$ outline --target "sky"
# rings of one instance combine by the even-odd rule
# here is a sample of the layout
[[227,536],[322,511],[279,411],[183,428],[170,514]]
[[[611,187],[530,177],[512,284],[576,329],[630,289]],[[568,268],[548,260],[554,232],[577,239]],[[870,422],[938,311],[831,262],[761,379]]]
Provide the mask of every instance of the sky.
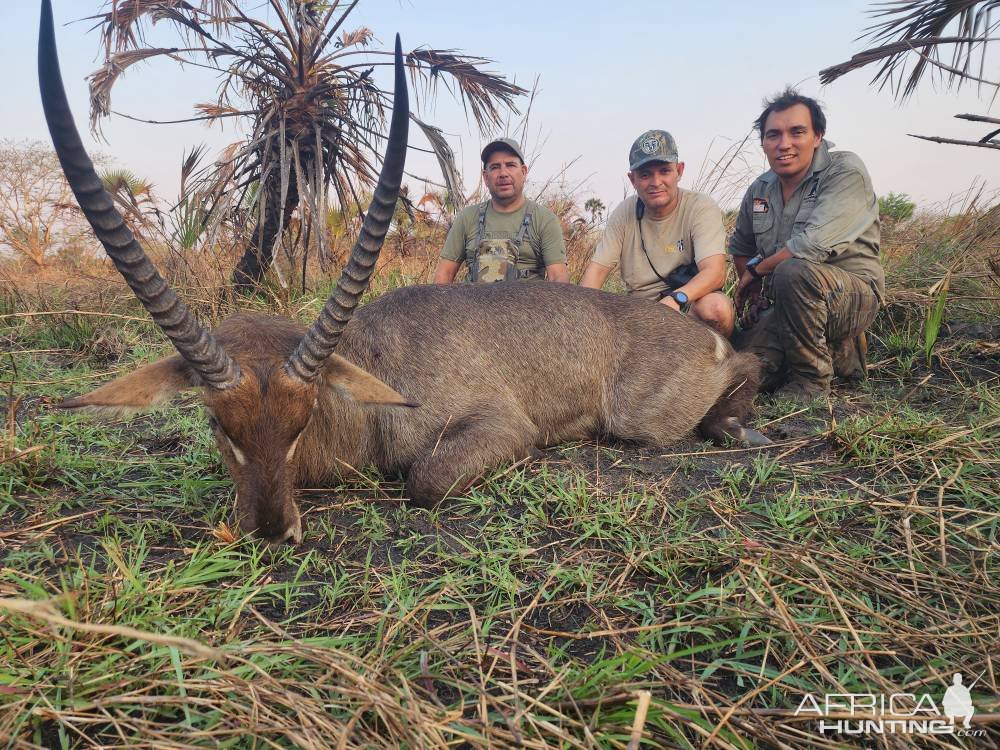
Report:
[[[924,209],[958,209],[974,184],[1000,189],[1000,153],[990,150],[929,143],[906,136],[911,133],[975,140],[987,129],[952,117],[967,112],[1000,117],[1000,103],[991,101],[992,91],[966,86],[959,93],[925,80],[917,94],[901,104],[868,84],[875,68],[856,71],[823,88],[817,72],[864,49],[857,37],[872,23],[871,3],[854,0],[812,0],[775,4],[722,0],[640,2],[636,0],[508,0],[504,2],[429,0],[364,0],[353,14],[348,27],[368,26],[386,47],[399,31],[405,51],[420,46],[459,50],[494,60],[490,67],[529,89],[538,81],[524,142],[530,165],[529,193],[559,184],[581,203],[594,196],[611,208],[630,191],[626,177],[628,148],[648,128],[663,128],[675,135],[686,170],[681,187],[704,185],[705,168],[746,137],[765,97],[791,84],[822,102],[828,117],[828,141],[858,154],[869,167],[877,193],[906,192]],[[104,124],[105,143],[85,134],[87,147],[111,156],[116,164],[153,181],[162,197],[176,196],[182,154],[201,142],[216,150],[241,136],[231,124],[222,130],[201,125],[149,125],[114,116]],[[0,11],[0,49],[8,71],[0,138],[47,140],[34,71],[38,2],[5,0]],[[218,85],[211,72],[162,60],[129,68],[113,90],[112,109],[144,118],[165,120],[191,117],[195,102],[211,101]],[[86,131],[89,105],[85,76],[100,66],[102,50],[93,22],[80,20],[101,10],[103,0],[53,0],[64,79],[79,128]],[[459,159],[467,189],[479,181],[479,149],[488,139],[467,122],[461,105],[441,86],[436,97],[415,107],[423,119],[444,129]],[[725,206],[735,204],[744,185],[766,165],[753,136],[731,172],[732,181],[716,188],[716,198]],[[407,171],[441,180],[433,159],[412,152]],[[165,28],[152,32],[151,44],[177,44]],[[496,135],[504,135],[522,119],[513,113]],[[421,134],[411,127],[411,144],[425,146]],[[998,70],[998,54],[988,59],[989,69]],[[410,179],[412,192],[423,190],[420,181]]]

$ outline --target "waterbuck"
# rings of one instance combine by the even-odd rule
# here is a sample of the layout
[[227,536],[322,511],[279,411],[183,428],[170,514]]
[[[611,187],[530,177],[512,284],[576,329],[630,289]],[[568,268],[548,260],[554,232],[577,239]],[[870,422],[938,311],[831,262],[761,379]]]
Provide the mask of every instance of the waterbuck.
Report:
[[49,0],[44,0],[39,48],[40,83],[47,123],[69,184],[116,267],[179,352],[61,404],[64,408],[116,413],[162,404],[183,389],[197,388],[209,413],[214,436],[237,490],[237,515],[240,529],[274,543],[301,540],[302,526],[293,491],[297,485],[329,483],[346,470],[372,465],[387,473],[404,472],[408,497],[424,506],[461,493],[482,474],[542,446],[599,435],[663,446],[698,428],[706,437],[757,443],[767,439],[741,425],[756,390],[759,366],[754,356],[737,353],[713,330],[659,304],[564,284],[519,282],[486,285],[422,286],[399,289],[355,310],[369,280],[397,200],[406,150],[408,99],[399,40],[396,47],[395,98],[387,149],[374,198],[348,263],[317,321],[308,330],[289,318],[236,314],[209,333],[166,285],[122,221],[94,171],[73,123],[59,72]]

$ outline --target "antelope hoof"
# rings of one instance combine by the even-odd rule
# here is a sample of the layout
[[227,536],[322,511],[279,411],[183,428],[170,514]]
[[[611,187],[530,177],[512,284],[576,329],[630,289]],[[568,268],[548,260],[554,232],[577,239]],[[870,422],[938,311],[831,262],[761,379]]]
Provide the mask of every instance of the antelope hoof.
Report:
[[771,440],[759,432],[751,428],[741,427],[741,435],[737,438],[740,442],[749,447],[758,447],[772,444]]

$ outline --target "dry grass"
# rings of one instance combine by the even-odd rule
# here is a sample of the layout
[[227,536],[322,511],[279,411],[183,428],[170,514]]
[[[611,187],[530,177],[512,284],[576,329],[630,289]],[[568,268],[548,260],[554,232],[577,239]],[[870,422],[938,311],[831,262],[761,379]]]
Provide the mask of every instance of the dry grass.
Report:
[[[191,402],[133,422],[94,423],[49,410],[48,403],[167,350],[119,282],[102,264],[62,278],[33,276],[7,268],[0,304],[5,422],[0,477],[0,739],[7,747],[618,748],[867,747],[876,739],[818,734],[814,716],[794,715],[803,695],[848,692],[931,694],[938,703],[955,670],[977,677],[975,737],[896,735],[878,741],[885,748],[1000,745],[1000,499],[1000,360],[995,209],[946,220],[919,219],[886,233],[891,302],[876,331],[871,379],[861,390],[838,389],[827,410],[803,411],[765,402],[757,422],[778,444],[764,451],[720,448],[689,441],[664,456],[622,445],[578,444],[551,450],[543,458],[503,470],[466,496],[431,512],[407,508],[398,478],[366,475],[331,491],[303,491],[307,533],[302,547],[273,552],[233,536],[226,524],[233,500],[199,407]],[[218,319],[234,306],[219,292],[231,260],[192,258],[169,269],[172,280],[205,318]],[[437,239],[390,239],[373,294],[427,277]],[[926,363],[922,335],[935,281],[949,271],[954,278],[945,314],[951,322]],[[306,318],[319,304],[314,294],[274,284],[263,298],[240,302]],[[578,272],[595,237],[578,226],[569,251]],[[322,293],[327,284],[314,269],[307,285]]]

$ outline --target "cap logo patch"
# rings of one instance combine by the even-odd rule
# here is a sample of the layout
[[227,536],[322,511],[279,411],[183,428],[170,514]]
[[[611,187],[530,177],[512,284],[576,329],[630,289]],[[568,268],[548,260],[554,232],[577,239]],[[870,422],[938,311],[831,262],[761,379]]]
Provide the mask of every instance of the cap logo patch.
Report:
[[752,212],[755,214],[766,214],[769,210],[768,202],[762,198],[754,198],[752,204]]
[[656,153],[659,148],[659,142],[657,138],[651,136],[651,137],[645,139],[641,142],[640,147],[644,153],[651,155]]

